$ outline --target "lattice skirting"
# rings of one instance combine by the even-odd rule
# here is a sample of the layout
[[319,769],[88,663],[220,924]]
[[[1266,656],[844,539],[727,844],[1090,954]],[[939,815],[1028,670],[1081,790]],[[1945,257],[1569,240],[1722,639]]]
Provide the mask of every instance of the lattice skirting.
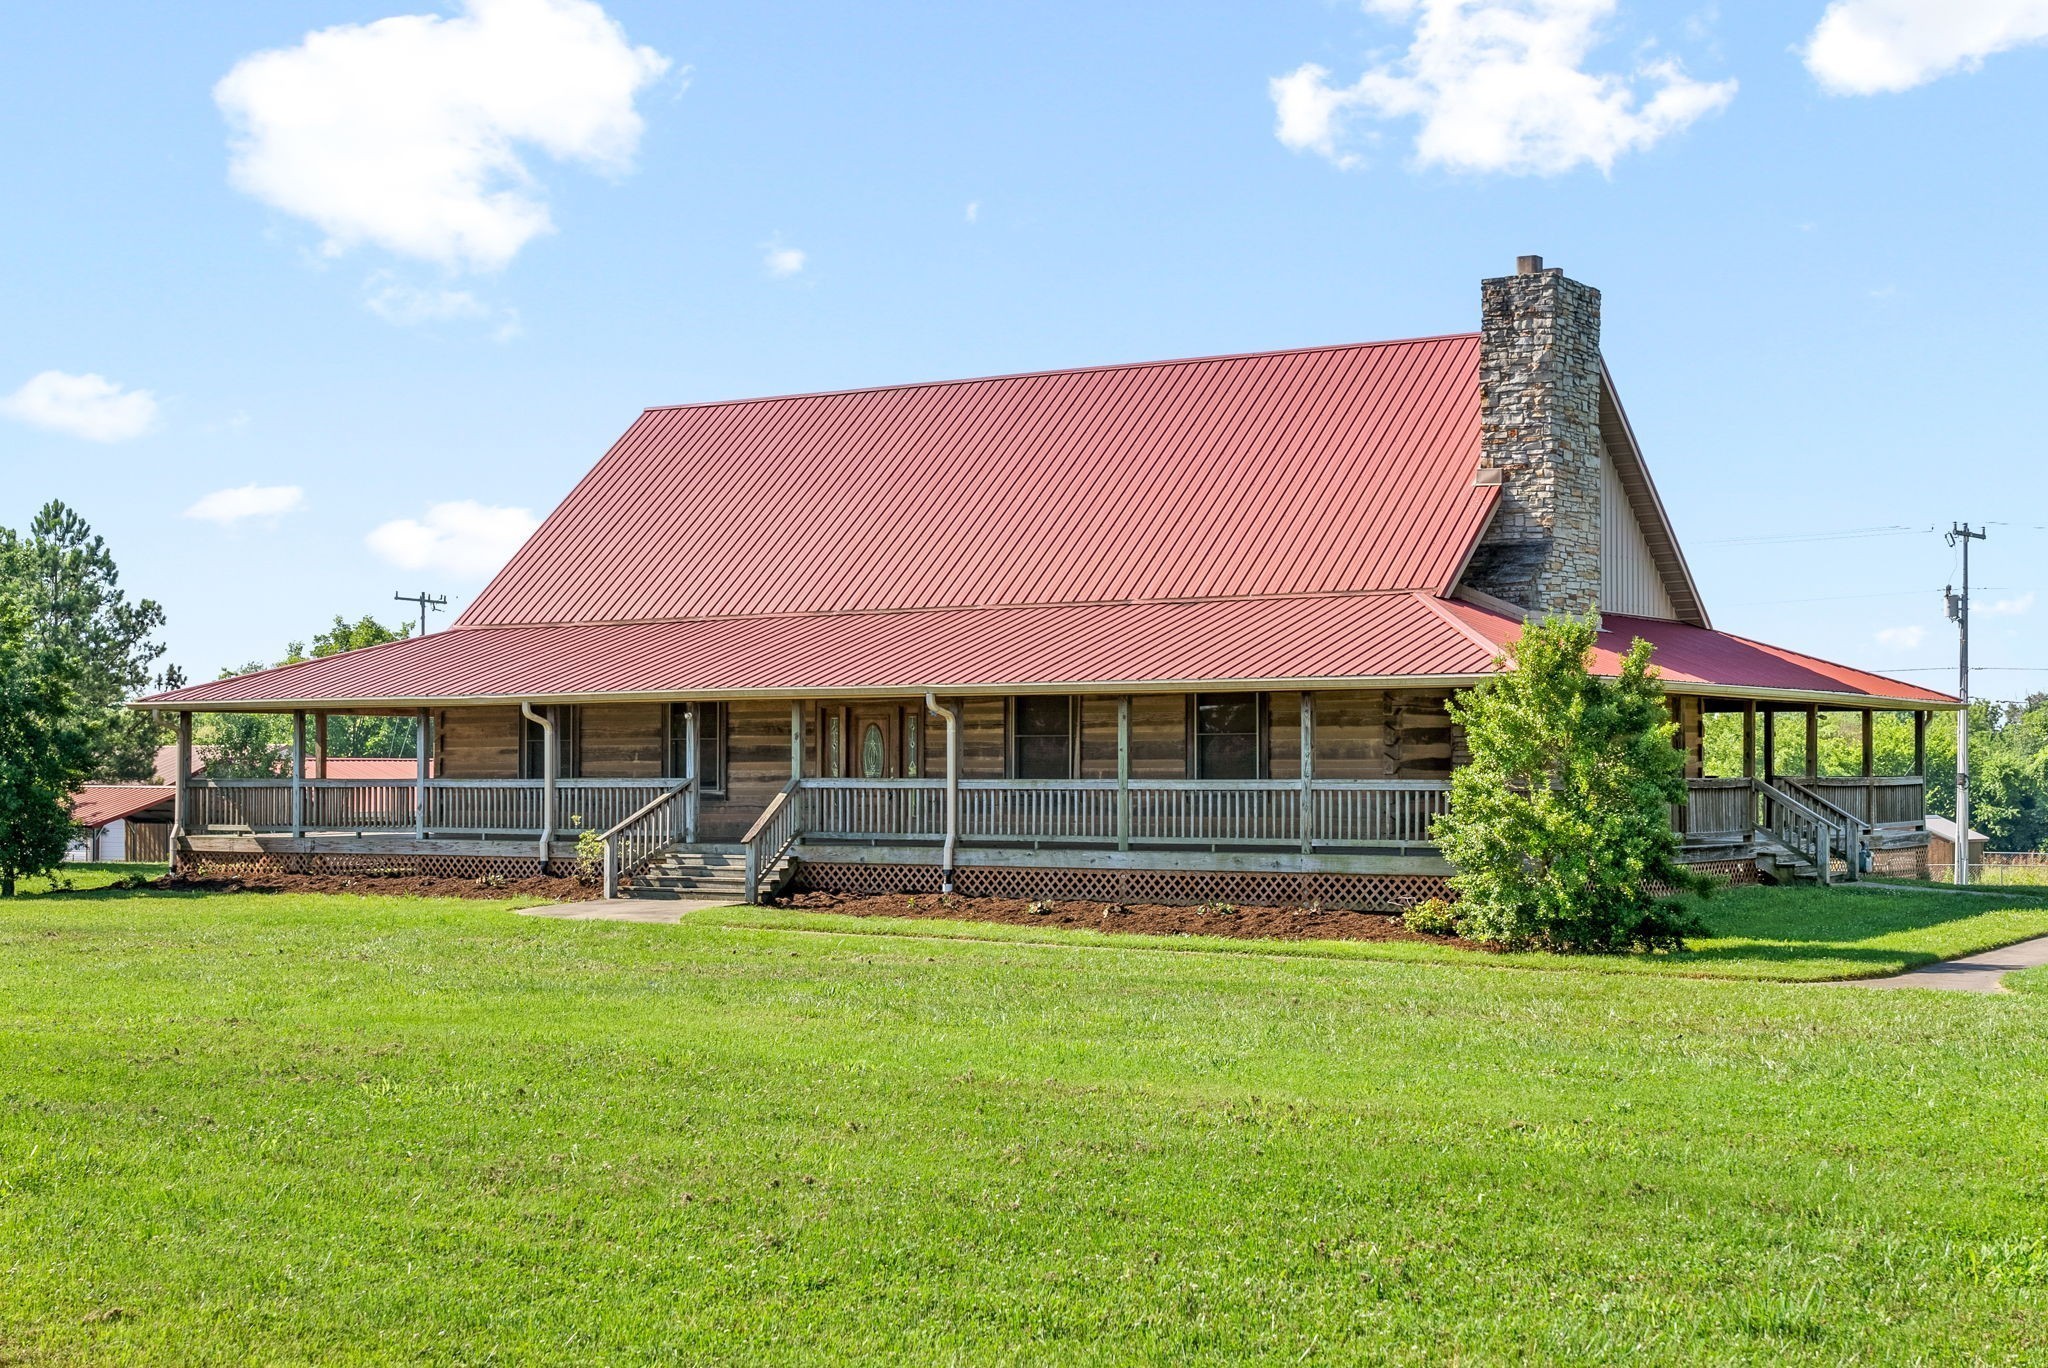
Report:
[[447,878],[481,878],[493,876],[511,879],[538,877],[548,872],[537,857],[504,855],[273,853],[229,852],[187,852],[180,855],[177,867],[187,877],[230,877],[275,874],[318,875],[350,874]]
[[1929,877],[1929,852],[1925,845],[1889,850],[1873,851],[1873,873],[1898,878],[1924,879]]
[[[1720,883],[1733,886],[1755,885],[1760,881],[1754,860],[1730,859],[1732,860],[1702,861],[1688,866],[1696,873]],[[1661,894],[1671,891],[1659,885],[1653,885],[1653,890]]]
[[[971,866],[956,870],[956,890],[964,895],[1020,899],[1066,899],[1128,904],[1191,905],[1219,902],[1256,906],[1299,906],[1314,902],[1327,907],[1366,910],[1399,910],[1431,896],[1448,896],[1446,879],[1430,875],[1289,874],[1218,871],[1114,870]],[[796,865],[791,891],[865,895],[939,892],[940,876],[935,866],[803,862]]]

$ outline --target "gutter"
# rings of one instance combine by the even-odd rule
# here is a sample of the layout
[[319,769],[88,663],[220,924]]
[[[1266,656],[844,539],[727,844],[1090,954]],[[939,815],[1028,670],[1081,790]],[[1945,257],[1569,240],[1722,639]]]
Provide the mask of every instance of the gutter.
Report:
[[960,712],[957,707],[942,705],[932,691],[926,691],[925,702],[929,711],[944,718],[947,726],[947,749],[945,801],[945,824],[941,874],[941,891],[945,894],[953,893],[957,843],[960,775],[959,751]]

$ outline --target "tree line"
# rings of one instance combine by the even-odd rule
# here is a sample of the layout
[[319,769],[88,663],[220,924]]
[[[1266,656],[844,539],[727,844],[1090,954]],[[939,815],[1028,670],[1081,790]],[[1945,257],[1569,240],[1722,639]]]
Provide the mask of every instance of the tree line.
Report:
[[[124,706],[142,694],[183,687],[183,671],[163,664],[165,610],[149,598],[131,599],[123,587],[112,551],[78,513],[54,500],[40,509],[24,531],[0,528],[0,897],[12,896],[21,877],[49,872],[61,862],[75,834],[71,798],[84,783],[156,782],[158,750],[170,741],[170,729],[153,716]],[[211,714],[200,718],[196,746],[213,774],[281,773],[290,723],[278,717]],[[338,756],[411,756],[414,738],[408,719],[336,717],[330,727],[330,754]],[[309,643],[291,642],[280,665],[405,637],[410,627],[389,628],[367,616],[351,624],[339,616]],[[222,676],[265,667],[254,662]]]

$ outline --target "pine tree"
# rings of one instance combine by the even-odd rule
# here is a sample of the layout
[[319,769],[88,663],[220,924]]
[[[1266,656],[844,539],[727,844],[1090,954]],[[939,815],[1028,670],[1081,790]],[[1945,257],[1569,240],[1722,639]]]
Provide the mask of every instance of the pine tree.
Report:
[[1463,729],[1472,760],[1452,777],[1450,811],[1435,823],[1434,835],[1455,872],[1461,930],[1476,940],[1559,950],[1613,952],[1634,948],[1675,948],[1700,928],[1676,899],[1652,892],[1653,883],[1685,892],[1703,890],[1703,882],[1681,863],[1668,808],[1686,797],[1682,755],[1673,745],[1674,728],[1646,641],[1637,640],[1623,657],[1618,678],[1600,678],[1589,668],[1599,622],[1592,616],[1532,621],[1508,648],[1508,670],[1451,699],[1451,716]]
[[91,769],[93,729],[79,707],[75,665],[61,649],[37,641],[29,609],[15,598],[0,596],[0,897],[13,897],[19,878],[48,872],[61,862],[76,830],[70,818],[71,794]]

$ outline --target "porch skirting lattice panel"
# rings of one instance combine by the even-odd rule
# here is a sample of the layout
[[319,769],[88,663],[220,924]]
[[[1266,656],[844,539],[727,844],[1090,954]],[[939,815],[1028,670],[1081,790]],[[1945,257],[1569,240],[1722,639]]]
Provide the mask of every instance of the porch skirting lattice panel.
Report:
[[[1448,895],[1448,884],[1442,876],[1409,874],[1389,875],[1183,870],[1104,869],[975,865],[956,869],[956,891],[965,896],[1063,899],[1132,904],[1187,905],[1222,902],[1259,906],[1292,906],[1316,903],[1333,908],[1392,911],[1403,909],[1428,897]],[[940,892],[940,874],[936,866],[799,861],[793,875],[791,891],[865,895]]]
[[518,879],[538,877],[548,873],[537,856],[414,853],[368,854],[311,852],[188,851],[178,856],[179,873],[192,878],[234,877],[272,874],[396,876],[465,879],[499,878]]

